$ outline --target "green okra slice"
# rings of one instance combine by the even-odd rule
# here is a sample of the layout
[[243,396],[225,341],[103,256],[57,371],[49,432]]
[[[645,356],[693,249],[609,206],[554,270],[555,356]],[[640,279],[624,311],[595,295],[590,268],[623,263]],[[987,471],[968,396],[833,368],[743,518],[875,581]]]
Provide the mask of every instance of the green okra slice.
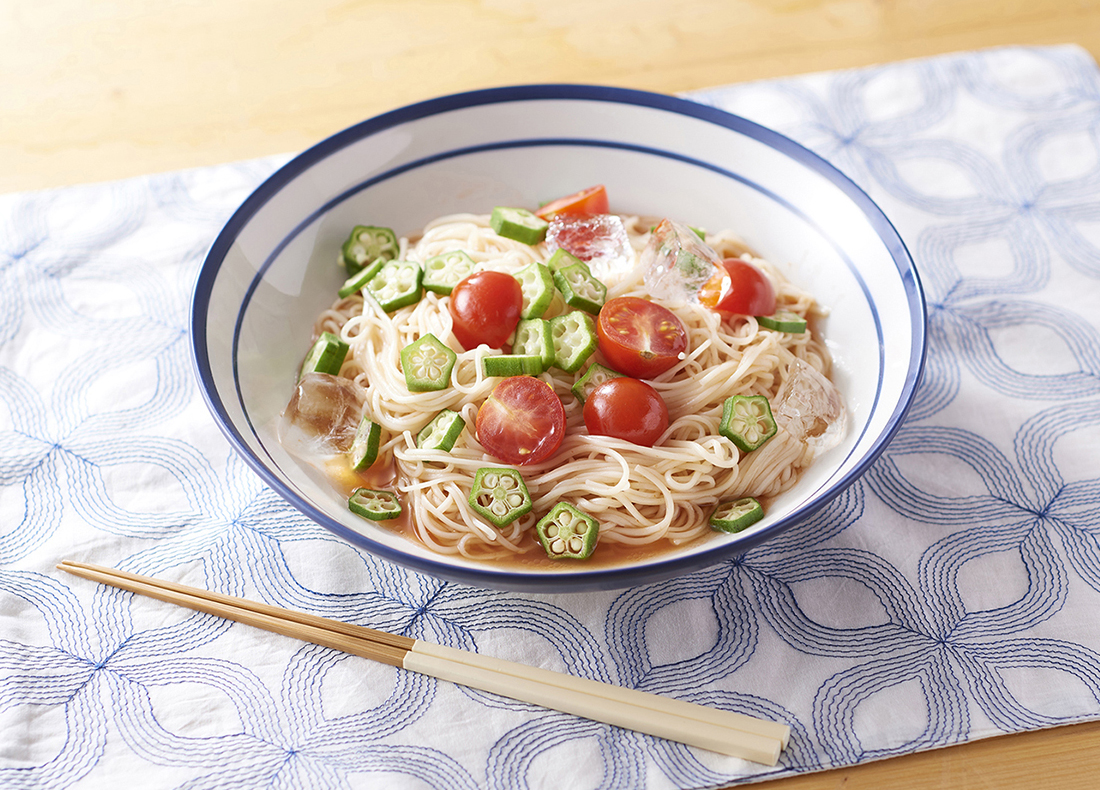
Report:
[[452,371],[457,361],[457,354],[441,342],[430,332],[401,350],[400,355],[402,369],[409,392],[418,392],[442,390],[449,386]]
[[306,373],[317,372],[338,375],[349,350],[349,345],[336,335],[328,332],[323,332],[308,352],[299,371],[299,381]]
[[455,250],[429,258],[424,265],[422,284],[425,289],[442,295],[449,295],[458,283],[475,272],[477,265],[465,251]]
[[545,370],[543,359],[539,354],[504,354],[502,355],[491,355],[483,357],[483,369],[486,377],[507,377],[529,375],[537,375]]
[[549,226],[547,222],[526,209],[509,207],[495,207],[492,211],[490,219],[490,226],[498,235],[530,245],[540,244],[545,238]]
[[575,265],[579,265],[584,267],[585,271],[590,271],[587,264],[579,258],[574,255],[563,248],[559,248],[551,255],[546,264],[552,274],[557,272],[562,268]]
[[751,452],[766,443],[777,431],[777,425],[771,411],[768,399],[762,395],[749,396],[735,395],[724,401],[723,412],[719,427],[719,432],[734,443],[738,448],[745,452]]
[[554,365],[568,373],[576,372],[597,348],[598,341],[593,318],[584,311],[575,310],[549,320],[554,348]]
[[598,314],[606,299],[606,286],[589,272],[587,265],[580,263],[559,268],[553,274],[554,283],[562,294],[566,304],[572,307],[580,309],[594,315]]
[[438,450],[449,452],[453,447],[458,437],[467,425],[459,413],[448,409],[443,409],[417,434],[417,448],[428,450]]
[[369,263],[379,259],[386,261],[396,259],[400,249],[396,235],[392,229],[383,227],[356,225],[342,247],[342,259],[350,277],[355,275]]
[[505,467],[485,467],[477,471],[468,502],[473,509],[495,526],[503,527],[531,511],[533,504],[523,478],[517,470]]
[[553,300],[555,284],[553,275],[547,266],[538,262],[533,262],[516,272],[514,276],[520,284],[522,294],[521,319],[530,319],[542,317]]
[[400,515],[402,510],[400,503],[396,495],[390,491],[361,488],[357,488],[348,499],[348,506],[351,511],[364,518],[375,521],[393,519]]
[[360,471],[370,468],[377,459],[379,450],[381,431],[381,426],[365,415],[361,420],[358,427],[349,452],[351,464],[356,471]]
[[554,361],[554,345],[550,321],[539,318],[518,321],[512,345],[513,354],[535,355],[540,358],[542,370],[536,372],[542,372],[549,369]]
[[598,363],[594,363],[575,383],[571,389],[574,395],[580,402],[584,403],[589,395],[596,387],[609,380],[624,375]]
[[382,258],[378,258],[367,264],[355,274],[349,277],[345,282],[338,290],[338,296],[342,299],[360,291],[381,269],[385,265],[386,260]]
[[770,316],[758,316],[757,321],[760,326],[776,331],[795,334],[806,332],[807,324],[805,319],[796,313],[785,310],[779,310]]
[[382,310],[388,313],[416,302],[420,299],[423,271],[420,265],[414,261],[396,260],[386,262],[368,282],[363,290],[377,301]]
[[708,522],[713,530],[731,533],[736,533],[742,531],[763,518],[764,514],[763,508],[757,500],[751,497],[745,497],[720,503],[712,513]]
[[555,559],[588,559],[595,549],[599,534],[599,526],[596,520],[569,503],[559,502],[536,525],[536,534],[548,557]]

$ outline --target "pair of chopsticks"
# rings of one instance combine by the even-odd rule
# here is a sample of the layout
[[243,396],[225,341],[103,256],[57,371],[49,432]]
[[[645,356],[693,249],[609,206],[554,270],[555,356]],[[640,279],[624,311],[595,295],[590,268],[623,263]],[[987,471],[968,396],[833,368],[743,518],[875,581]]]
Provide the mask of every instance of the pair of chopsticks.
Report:
[[326,647],[550,709],[724,754],[773,766],[789,739],[789,726],[781,724],[511,662],[367,628],[96,565],[63,560],[57,567],[77,576]]

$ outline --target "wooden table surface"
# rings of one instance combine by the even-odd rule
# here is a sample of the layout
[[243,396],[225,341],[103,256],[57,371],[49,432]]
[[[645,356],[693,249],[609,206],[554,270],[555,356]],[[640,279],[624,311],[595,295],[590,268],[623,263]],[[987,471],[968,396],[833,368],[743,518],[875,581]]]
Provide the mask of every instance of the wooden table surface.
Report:
[[[445,93],[512,83],[589,82],[672,93],[745,81],[1002,45],[1079,44],[1100,59],[1100,0],[601,0],[307,0],[5,0],[0,5],[0,193],[92,182],[297,151],[340,129],[379,112]],[[874,789],[1081,788],[1100,786],[1100,722],[1010,736],[843,769],[766,783],[768,790]]]

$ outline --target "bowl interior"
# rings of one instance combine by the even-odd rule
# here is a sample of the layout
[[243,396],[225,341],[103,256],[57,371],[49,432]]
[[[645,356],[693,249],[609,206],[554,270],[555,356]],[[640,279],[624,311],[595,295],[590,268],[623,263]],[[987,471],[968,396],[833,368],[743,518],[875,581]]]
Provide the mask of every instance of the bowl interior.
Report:
[[[919,379],[924,353],[924,304],[917,275],[898,235],[871,200],[829,165],[784,137],[726,113],[670,97],[614,89],[572,86],[541,86],[486,91],[426,102],[359,124],[305,152],[269,179],[242,205],[212,246],[197,282],[192,320],[197,369],[208,401],[226,435],[266,482],[321,525],[373,553],[440,577],[486,586],[547,591],[619,587],[672,576],[741,552],[814,512],[861,474],[897,429]],[[345,500],[318,471],[287,453],[276,438],[276,422],[289,396],[315,317],[331,303],[343,277],[336,261],[340,246],[355,223],[390,226],[400,234],[416,232],[435,217],[458,212],[488,213],[494,205],[530,205],[596,183],[606,184],[616,212],[668,216],[710,229],[731,228],[831,311],[824,330],[835,361],[834,379],[849,409],[849,429],[842,443],[817,460],[794,487],[772,504],[766,519],[749,530],[627,565],[535,571],[441,556],[348,512]]]

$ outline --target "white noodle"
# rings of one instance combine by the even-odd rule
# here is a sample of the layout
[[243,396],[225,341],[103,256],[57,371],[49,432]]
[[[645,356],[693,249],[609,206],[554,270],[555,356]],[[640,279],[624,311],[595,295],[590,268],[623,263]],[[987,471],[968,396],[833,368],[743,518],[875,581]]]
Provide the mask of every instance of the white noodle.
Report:
[[[754,318],[724,323],[714,311],[690,303],[674,307],[689,334],[689,353],[673,368],[651,382],[664,398],[670,413],[670,426],[655,448],[643,448],[621,440],[589,436],[570,386],[584,373],[566,374],[556,368],[540,376],[562,397],[567,417],[567,436],[558,452],[544,463],[520,468],[535,505],[531,513],[501,529],[489,526],[470,508],[467,498],[477,469],[501,463],[484,452],[473,434],[477,410],[498,381],[482,374],[484,348],[465,352],[452,334],[447,298],[428,292],[418,303],[386,315],[372,299],[357,295],[339,301],[317,319],[314,331],[339,333],[352,349],[340,373],[362,387],[366,409],[383,430],[383,453],[392,456],[396,474],[394,485],[409,512],[412,532],[433,551],[475,558],[504,557],[531,550],[535,543],[525,539],[538,517],[559,501],[571,502],[600,521],[600,542],[639,546],[665,539],[677,544],[711,534],[706,520],[717,502],[746,495],[772,497],[791,485],[809,458],[805,444],[781,430],[767,445],[745,456],[717,432],[724,400],[733,394],[775,395],[792,360],[799,359],[828,375],[829,355],[812,331],[797,335],[760,331]],[[481,268],[513,272],[534,261],[546,262],[550,252],[544,245],[530,246],[499,237],[489,228],[487,216],[463,214],[440,218],[427,226],[419,240],[401,240],[404,258],[421,262],[450,250],[464,250]],[[399,365],[399,349],[430,332],[459,354],[451,385],[440,392],[409,393]],[[747,256],[774,281],[779,306],[810,318],[818,309],[810,296],[794,288],[766,261],[755,257],[735,235],[722,232],[706,239],[723,257]],[[418,449],[414,443],[417,432],[443,408],[459,411],[467,425],[450,453]],[[646,295],[637,269],[608,284],[608,296]],[[646,242],[650,219],[624,217],[635,256]]]

